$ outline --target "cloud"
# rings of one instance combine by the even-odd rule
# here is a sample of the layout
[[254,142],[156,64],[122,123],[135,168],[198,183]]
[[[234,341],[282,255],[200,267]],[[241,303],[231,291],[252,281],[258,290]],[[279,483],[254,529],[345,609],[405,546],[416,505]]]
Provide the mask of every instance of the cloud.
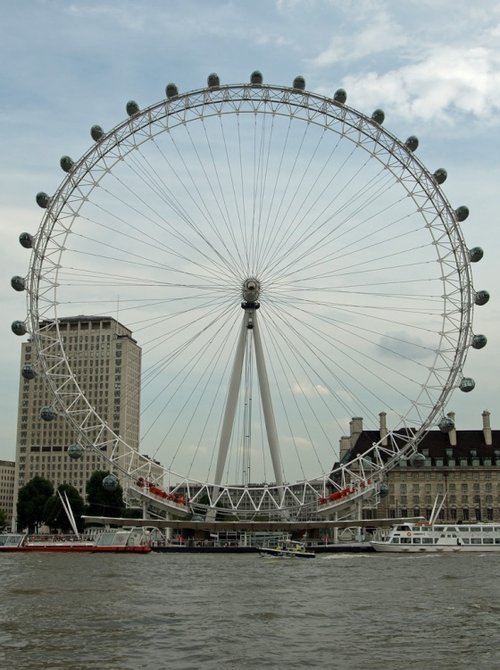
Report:
[[[27,273],[29,254],[16,240],[23,230],[35,233],[42,214],[33,199],[39,189],[52,194],[63,177],[57,163],[65,152],[77,159],[91,144],[89,128],[95,122],[108,129],[124,117],[125,101],[133,97],[144,107],[162,97],[167,81],[176,81],[181,90],[203,86],[209,71],[216,70],[224,83],[246,80],[253,68],[262,69],[266,82],[289,84],[300,71],[306,77],[308,89],[331,96],[335,85],[347,88],[349,105],[370,113],[376,107],[385,108],[389,131],[399,118],[412,121],[410,129],[421,137],[419,154],[430,169],[445,166],[450,174],[444,190],[452,203],[469,205],[472,213],[465,232],[468,241],[485,246],[485,260],[474,268],[474,286],[489,289],[493,300],[474,314],[475,332],[484,332],[490,341],[484,351],[469,351],[466,373],[477,380],[473,394],[455,394],[453,401],[463,426],[480,424],[481,411],[498,395],[498,365],[494,353],[500,345],[499,315],[494,296],[499,294],[495,262],[500,252],[496,207],[499,135],[491,130],[500,120],[500,5],[438,0],[409,0],[405,3],[325,0],[255,0],[254,4],[229,1],[165,3],[161,0],[110,2],[45,0],[41,2],[6,4],[2,17],[0,53],[4,61],[0,115],[3,125],[3,206],[0,219],[1,260],[4,270],[3,301],[5,320],[0,339],[2,347],[2,404],[6,418],[2,426],[2,458],[13,458],[18,395],[20,339],[11,334],[10,322],[26,315],[25,296],[10,289],[10,276]],[[417,358],[423,343],[404,333],[389,333],[380,341],[382,356],[394,358],[396,351]],[[293,391],[299,398],[328,396],[328,389],[310,382],[297,383]],[[23,31],[23,40],[19,41],[19,25]]]
[[344,83],[346,88],[356,92],[356,106],[384,105],[403,117],[428,121],[438,119],[441,125],[444,121],[452,123],[465,114],[492,124],[498,124],[498,112],[500,108],[500,53],[487,48],[473,47],[466,49],[450,46],[434,47],[421,61],[383,73],[370,72],[347,76]]
[[282,446],[285,448],[289,447],[293,447],[300,451],[307,451],[311,450],[315,447],[308,438],[297,436],[287,436],[282,441]]
[[430,349],[425,344],[423,340],[419,337],[415,337],[404,331],[387,333],[380,338],[379,347],[382,355],[396,358],[400,360],[401,357],[412,360],[424,359],[428,357]]
[[320,384],[313,384],[310,382],[297,382],[292,385],[292,392],[296,395],[302,395],[308,397],[325,396],[329,395],[328,389],[324,386]]
[[336,33],[330,40],[328,46],[315,57],[308,62],[315,67],[328,67],[341,63],[351,63],[367,57],[373,58],[377,54],[388,52],[405,46],[409,41],[408,33],[386,13],[381,11],[365,25],[353,26],[354,32],[349,31]]

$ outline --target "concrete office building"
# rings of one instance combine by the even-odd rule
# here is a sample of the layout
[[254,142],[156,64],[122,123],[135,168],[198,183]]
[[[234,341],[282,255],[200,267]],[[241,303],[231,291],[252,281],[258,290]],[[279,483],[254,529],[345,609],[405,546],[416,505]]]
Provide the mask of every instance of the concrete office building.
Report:
[[0,508],[5,514],[6,521],[9,526],[14,510],[14,495],[15,473],[15,462],[11,461],[0,460]]
[[[130,330],[111,317],[78,316],[60,319],[59,326],[61,335],[70,366],[89,402],[113,430],[136,450],[139,446],[141,351]],[[51,481],[55,487],[62,483],[72,484],[85,498],[85,485],[91,474],[98,469],[109,469],[107,462],[94,450],[86,449],[81,459],[71,459],[67,453],[68,446],[77,443],[78,439],[69,423],[61,416],[52,421],[43,421],[40,416],[41,408],[53,405],[53,399],[42,375],[38,374],[32,379],[25,379],[20,373],[19,402],[16,449],[16,470],[14,499],[17,499],[17,490],[35,476],[39,475]],[[37,366],[34,349],[30,340],[22,344],[21,361],[21,374],[25,365]]]

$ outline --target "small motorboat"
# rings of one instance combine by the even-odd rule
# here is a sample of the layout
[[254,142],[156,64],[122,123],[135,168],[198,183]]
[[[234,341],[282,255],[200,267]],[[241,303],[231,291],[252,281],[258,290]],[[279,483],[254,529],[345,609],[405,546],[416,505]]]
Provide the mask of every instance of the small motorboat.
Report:
[[312,551],[308,551],[305,545],[300,542],[288,542],[282,546],[270,547],[261,547],[259,550],[260,556],[267,558],[293,559],[302,558],[315,558],[316,554]]

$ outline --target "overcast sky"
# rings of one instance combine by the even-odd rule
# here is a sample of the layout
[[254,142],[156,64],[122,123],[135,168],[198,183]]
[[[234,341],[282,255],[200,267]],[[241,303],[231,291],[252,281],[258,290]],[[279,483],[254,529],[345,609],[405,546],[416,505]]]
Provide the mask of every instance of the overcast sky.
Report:
[[488,289],[492,298],[487,306],[475,309],[474,332],[488,335],[488,348],[468,354],[466,374],[476,379],[476,389],[470,394],[455,393],[447,409],[457,412],[457,428],[480,427],[482,410],[491,410],[493,428],[500,428],[500,355],[500,314],[498,304],[500,241],[498,207],[500,175],[500,4],[492,0],[406,0],[402,3],[385,0],[182,0],[74,0],[25,0],[14,3],[3,1],[0,26],[1,214],[0,218],[3,324],[0,334],[2,421],[0,429],[0,459],[14,459],[21,339],[11,334],[10,322],[26,317],[25,296],[10,289],[10,276],[26,274],[30,254],[17,243],[21,231],[36,232],[42,213],[34,201],[37,191],[53,192],[63,178],[58,159],[65,153],[77,159],[92,142],[88,129],[97,122],[107,130],[124,118],[126,102],[132,98],[144,107],[163,98],[166,83],[174,81],[181,92],[204,86],[209,72],[218,72],[222,83],[245,83],[254,69],[261,70],[267,83],[290,85],[297,74],[305,76],[307,89],[330,96],[339,86],[347,89],[349,105],[370,114],[377,106],[385,109],[385,126],[402,139],[413,133],[420,138],[419,156],[432,171],[441,166],[449,172],[444,191],[453,205],[467,205],[472,213],[462,228],[469,247],[482,246],[486,252],[483,261],[473,267],[475,289]]

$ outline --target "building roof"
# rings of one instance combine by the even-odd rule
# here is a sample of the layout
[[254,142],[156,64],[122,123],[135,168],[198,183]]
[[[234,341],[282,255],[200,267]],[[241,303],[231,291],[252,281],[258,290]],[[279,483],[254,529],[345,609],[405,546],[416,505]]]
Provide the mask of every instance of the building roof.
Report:
[[[435,430],[428,432],[419,444],[418,451],[430,459],[434,466],[436,459],[442,459],[445,465],[449,459],[465,459],[471,464],[471,458],[479,458],[481,465],[485,457],[500,465],[500,430],[491,430],[492,442],[491,446],[486,444],[483,430],[456,430],[456,445],[450,444],[450,434]],[[367,451],[372,445],[380,440],[380,432],[376,430],[362,430],[355,444],[348,452],[342,460],[346,462]]]

